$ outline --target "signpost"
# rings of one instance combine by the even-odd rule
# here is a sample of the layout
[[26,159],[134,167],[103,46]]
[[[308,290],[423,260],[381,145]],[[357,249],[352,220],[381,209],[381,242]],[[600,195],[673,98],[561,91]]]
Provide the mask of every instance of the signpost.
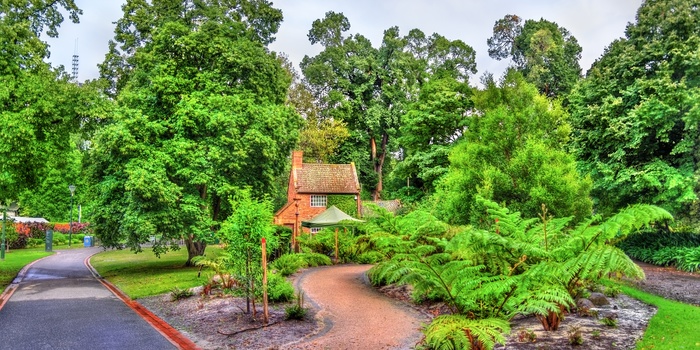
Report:
[[264,236],[262,239],[262,259],[263,277],[262,281],[263,295],[263,304],[264,324],[268,324],[269,320],[268,305],[267,282],[267,273],[266,240]]

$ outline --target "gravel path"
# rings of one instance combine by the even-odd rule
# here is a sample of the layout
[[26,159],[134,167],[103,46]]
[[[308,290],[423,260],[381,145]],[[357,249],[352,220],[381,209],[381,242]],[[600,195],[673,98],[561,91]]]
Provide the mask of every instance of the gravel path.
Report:
[[323,319],[323,329],[315,336],[291,347],[293,349],[412,349],[418,342],[422,336],[420,329],[427,320],[421,313],[401,303],[386,297],[370,287],[364,273],[372,266],[368,265],[344,265],[311,269],[302,274],[297,282],[297,287],[305,292],[306,301],[312,303],[319,310],[317,317]]
[[648,292],[658,295],[668,299],[675,300],[694,305],[700,306],[700,273],[690,273],[677,270],[673,267],[662,267],[640,262],[635,262],[645,271],[646,279],[642,281],[636,282],[637,287]]

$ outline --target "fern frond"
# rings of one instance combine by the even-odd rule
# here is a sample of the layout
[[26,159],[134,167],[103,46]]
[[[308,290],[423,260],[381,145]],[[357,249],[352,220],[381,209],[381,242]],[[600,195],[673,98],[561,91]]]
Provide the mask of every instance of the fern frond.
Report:
[[476,320],[472,320],[460,315],[443,315],[435,318],[425,330],[425,340],[430,349],[443,350],[482,349],[493,349],[496,343],[505,344],[505,334],[510,333],[510,325],[506,320],[495,318],[489,318]]

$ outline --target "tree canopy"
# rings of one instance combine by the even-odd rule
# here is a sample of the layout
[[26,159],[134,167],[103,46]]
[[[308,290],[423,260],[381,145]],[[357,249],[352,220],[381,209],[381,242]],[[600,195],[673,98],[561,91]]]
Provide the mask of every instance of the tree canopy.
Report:
[[4,140],[0,144],[0,201],[18,200],[21,193],[29,189],[34,189],[42,180],[42,174],[48,161],[72,151],[71,133],[79,131],[81,119],[79,103],[80,88],[68,82],[68,77],[62,69],[55,69],[43,60],[49,56],[48,46],[39,39],[42,32],[51,37],[56,37],[58,28],[64,19],[63,14],[67,12],[70,19],[77,23],[81,12],[72,0],[48,1],[19,0],[0,3],[0,82],[0,138]]
[[590,214],[591,204],[589,197],[590,182],[578,174],[574,158],[565,152],[564,148],[571,132],[566,113],[558,102],[552,102],[538,92],[535,86],[526,82],[520,73],[510,70],[498,86],[494,81],[488,82],[486,89],[474,93],[474,112],[469,115],[466,130],[462,139],[450,152],[450,165],[448,173],[440,180],[435,200],[441,217],[455,223],[479,223],[485,213],[475,200],[477,195],[496,202],[505,204],[524,215],[536,216],[540,212],[543,203],[555,217],[575,216],[578,220]]
[[637,12],[636,22],[627,27],[624,38],[617,40],[608,46],[604,54],[594,65],[570,96],[573,127],[573,149],[581,164],[581,171],[591,175],[594,181],[593,194],[596,200],[596,208],[604,212],[612,212],[631,203],[650,203],[669,209],[676,214],[684,213],[697,198],[698,126],[700,119],[700,108],[697,102],[700,97],[700,57],[697,52],[700,45],[700,9],[691,2],[676,0],[646,1]]
[[314,57],[305,56],[301,64],[302,71],[323,112],[328,116],[345,122],[351,131],[350,141],[360,145],[364,143],[366,151],[360,152],[359,156],[366,155],[369,165],[358,159],[352,159],[359,165],[363,187],[371,190],[374,199],[378,199],[383,189],[383,174],[387,156],[396,148],[391,141],[398,135],[406,105],[413,99],[420,86],[432,77],[453,77],[465,81],[470,73],[475,73],[474,50],[459,40],[451,41],[437,34],[427,37],[421,30],[414,29],[405,37],[400,36],[397,26],[385,30],[381,45],[375,48],[367,38],[360,34],[347,35],[350,25],[349,21],[342,13],[328,12],[325,17],[314,22],[308,36],[311,43],[323,45],[323,51]]
[[172,0],[149,4],[142,1],[127,1],[124,17],[118,22],[115,39],[122,44],[122,53],[109,52],[102,67],[103,78],[112,80],[111,92],[115,93],[118,105],[113,121],[98,132],[90,160],[91,177],[96,184],[95,230],[105,246],[117,246],[125,239],[129,247],[136,250],[154,236],[163,236],[154,246],[157,253],[169,250],[174,239],[185,238],[190,258],[203,253],[206,243],[218,226],[232,212],[228,200],[238,189],[250,186],[257,197],[274,191],[277,177],[285,170],[286,160],[297,140],[300,121],[298,114],[284,103],[291,78],[275,55],[266,48],[281,20],[281,15],[266,2],[255,1],[223,2],[199,2],[193,8],[189,2]]
[[561,97],[566,95],[581,77],[581,68],[578,62],[581,57],[582,50],[575,37],[564,28],[553,22],[542,19],[538,21],[532,20],[527,20],[522,24],[522,19],[516,15],[507,15],[496,22],[493,29],[493,36],[487,40],[489,56],[498,60],[509,58],[513,60],[514,67],[523,73],[527,80],[537,86],[540,92],[550,97]]

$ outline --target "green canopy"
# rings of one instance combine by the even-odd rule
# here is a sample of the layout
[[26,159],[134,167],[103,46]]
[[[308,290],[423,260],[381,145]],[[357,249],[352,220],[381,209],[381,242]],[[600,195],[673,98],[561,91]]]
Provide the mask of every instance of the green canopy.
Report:
[[319,227],[342,226],[348,224],[352,225],[358,222],[364,222],[363,220],[359,220],[352,217],[342,211],[335,206],[331,206],[326,210],[308,221],[302,221],[302,226],[311,228],[312,227]]

